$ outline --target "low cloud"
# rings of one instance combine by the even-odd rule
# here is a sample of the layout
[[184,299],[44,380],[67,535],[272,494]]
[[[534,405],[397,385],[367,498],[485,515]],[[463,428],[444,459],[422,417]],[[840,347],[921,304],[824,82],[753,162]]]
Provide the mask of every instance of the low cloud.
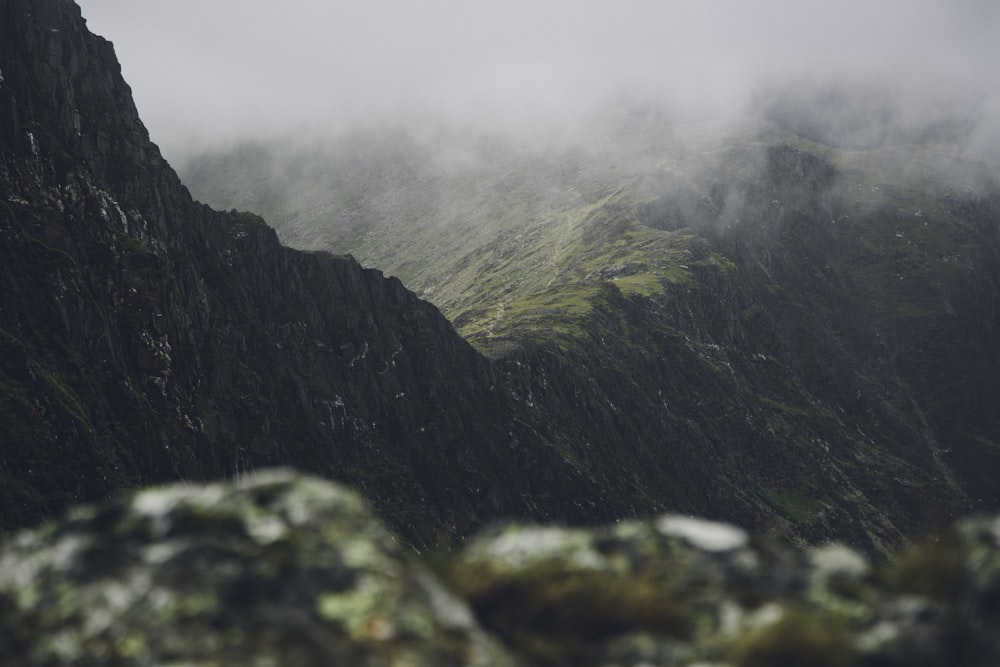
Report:
[[998,89],[995,64],[1000,61],[1000,4],[990,0],[887,0],[880,2],[805,3],[792,0],[761,1],[553,0],[545,1],[392,0],[329,2],[325,0],[211,0],[79,0],[91,29],[113,41],[149,132],[171,160],[200,149],[295,132],[338,135],[357,124],[429,117],[500,128],[572,127],[607,105],[655,105],[689,117],[768,113],[783,122],[827,133],[830,141],[867,142],[928,135],[931,128],[985,152],[1000,145]]

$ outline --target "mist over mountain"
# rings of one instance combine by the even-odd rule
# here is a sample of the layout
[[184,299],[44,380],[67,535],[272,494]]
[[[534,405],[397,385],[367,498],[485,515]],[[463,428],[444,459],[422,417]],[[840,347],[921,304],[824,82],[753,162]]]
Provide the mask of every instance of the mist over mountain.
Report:
[[[0,186],[0,282],[0,530],[29,525],[61,512],[70,504],[105,498],[122,490],[173,479],[233,477],[266,465],[288,465],[351,481],[390,516],[414,544],[444,543],[494,515],[548,515],[558,504],[581,520],[630,512],[631,500],[610,499],[595,506],[602,493],[549,446],[536,448],[548,426],[517,408],[500,369],[492,366],[459,337],[437,310],[391,279],[344,256],[298,252],[280,245],[273,231],[256,214],[216,212],[194,200],[148,138],[109,42],[87,31],[78,7],[68,0],[12,0],[0,5]],[[535,494],[523,484],[534,476]]]
[[[994,61],[997,8],[992,2],[742,6],[714,3],[378,3],[86,2],[135,55],[138,109],[111,42],[91,32],[73,0],[0,0],[0,654],[15,664],[289,662],[306,664],[647,665],[997,665],[1000,520],[962,516],[1000,511],[1000,219],[995,88],[986,71]],[[181,169],[175,173],[139,117],[152,108],[152,135]]]
[[[196,196],[215,205],[262,211],[286,243],[303,249],[343,251],[383,269],[441,308],[463,336],[489,357],[521,367],[531,391],[518,397],[528,409],[554,421],[564,409],[580,418],[558,449],[580,469],[615,472],[642,496],[700,513],[721,511],[741,522],[763,520],[770,530],[808,541],[835,534],[879,552],[913,531],[931,530],[948,515],[992,507],[998,499],[984,471],[996,468],[994,352],[988,336],[997,328],[995,90],[975,58],[994,49],[972,28],[961,43],[948,31],[973,19],[968,12],[836,13],[847,49],[831,48],[836,20],[783,7],[774,25],[746,20],[732,45],[695,26],[727,24],[689,14],[685,72],[704,64],[703,78],[678,79],[679,59],[657,81],[650,71],[594,86],[594,96],[543,110],[508,88],[509,100],[479,114],[453,108],[379,115],[336,132],[268,134],[184,157],[179,169]],[[769,48],[748,51],[738,76],[717,87],[712,73],[744,52],[733,45],[772,36]],[[506,104],[518,100],[527,110],[515,119]]]
[[[909,128],[936,124],[954,112],[965,117],[969,140],[997,147],[998,86],[993,65],[1000,57],[996,38],[1000,9],[988,0],[941,3],[933,0],[823,3],[772,0],[751,4],[721,0],[660,3],[644,0],[531,3],[526,1],[463,3],[447,0],[424,2],[326,3],[313,0],[233,2],[82,0],[91,29],[113,41],[152,137],[174,163],[194,151],[295,134],[307,145],[344,135],[358,125],[433,122],[513,133],[569,133],[600,108],[645,103],[686,118],[733,117],[773,104],[775,96],[792,98],[785,109],[839,115],[838,104],[855,114],[874,108]],[[890,118],[867,119],[883,126]],[[831,93],[845,98],[830,105]],[[865,101],[849,99],[863,90]],[[819,106],[802,109],[806,100]]]
[[[880,554],[969,512],[996,509],[1000,398],[998,191],[989,147],[992,93],[977,58],[996,48],[985,36],[990,5],[894,14],[883,8],[847,23],[857,49],[843,62],[829,47],[846,14],[807,14],[788,3],[769,22],[738,8],[719,17],[699,4],[585,4],[534,10],[516,3],[481,9],[443,3],[371,14],[364,6],[179,4],[143,6],[181,49],[156,52],[160,76],[145,76],[136,56],[136,107],[110,43],[88,31],[72,2],[8,0],[0,27],[0,145],[2,156],[0,351],[2,527],[34,523],[72,503],[163,480],[232,477],[265,465],[287,464],[356,486],[414,545],[448,544],[491,519],[513,516],[583,523],[669,510],[730,520],[800,544],[839,539]],[[153,81],[187,112],[152,104],[151,134],[183,168],[183,185],[141,123]],[[262,212],[292,249],[256,213],[219,212],[193,200],[190,192],[220,208]],[[813,72],[816,85],[788,88],[790,73]],[[885,56],[871,77],[858,76],[867,56]],[[941,39],[916,46],[887,38],[904,34]],[[969,49],[951,50],[961,27]],[[951,105],[911,106],[936,97]]]
[[636,471],[635,484],[670,507],[693,502],[698,512],[733,512],[755,494],[747,522],[758,512],[776,510],[791,523],[768,521],[771,528],[813,541],[834,533],[881,551],[901,533],[931,529],[942,517],[997,503],[989,475],[995,460],[996,354],[990,339],[997,327],[997,185],[991,166],[953,143],[889,144],[845,150],[809,139],[780,122],[679,122],[649,109],[603,118],[590,143],[519,143],[507,135],[471,135],[448,128],[361,132],[337,147],[307,149],[260,143],[192,160],[182,173],[200,197],[219,205],[262,209],[286,241],[301,248],[343,250],[389,271],[440,307],[462,334],[488,356],[523,366],[531,391],[519,398],[528,409],[554,420],[553,404],[581,419],[562,452],[588,470]]

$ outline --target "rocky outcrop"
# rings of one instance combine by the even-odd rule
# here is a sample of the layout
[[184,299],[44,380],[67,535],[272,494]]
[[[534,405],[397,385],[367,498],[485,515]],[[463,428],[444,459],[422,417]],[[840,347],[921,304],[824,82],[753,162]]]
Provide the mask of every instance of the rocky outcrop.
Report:
[[[104,498],[117,490],[177,479],[232,478],[261,466],[287,465],[352,484],[414,546],[444,544],[499,516],[591,523],[666,510],[721,518],[803,544],[839,537],[869,552],[889,552],[912,535],[939,530],[970,510],[997,510],[999,357],[994,335],[1000,325],[1000,241],[996,184],[948,170],[951,178],[985,186],[959,192],[897,184],[901,159],[908,179],[941,156],[921,147],[899,155],[838,155],[795,137],[720,147],[707,170],[691,152],[670,172],[665,148],[633,132],[619,135],[599,158],[507,155],[486,169],[430,183],[407,172],[420,164],[393,135],[382,146],[422,222],[417,234],[391,201],[366,201],[350,212],[387,254],[407,245],[417,250],[405,260],[426,291],[464,308],[454,320],[501,359],[487,360],[458,336],[439,312],[395,281],[344,256],[289,250],[259,217],[196,204],[147,136],[108,42],[91,34],[70,0],[6,0],[0,14],[0,530],[36,523],[72,503]],[[365,170],[353,170],[349,200],[378,191]],[[439,249],[466,253],[435,261]],[[483,198],[456,203],[456,191]]]
[[674,514],[587,530],[522,524],[489,528],[457,551],[420,561],[383,528],[356,494],[334,484],[287,471],[267,471],[232,484],[184,485],[155,488],[101,506],[77,508],[63,521],[14,536],[0,546],[0,662],[19,665],[284,664],[605,666],[638,667],[642,665],[751,667],[805,665],[820,667],[942,665],[987,667],[1000,659],[997,625],[1000,618],[1000,518],[963,521],[946,540],[925,545],[880,568],[842,544],[797,551],[762,540],[734,526]]
[[0,650],[4,663],[29,665],[80,664],[318,665],[339,664],[397,665],[504,664],[503,651],[476,625],[469,609],[412,561],[410,553],[376,521],[356,493],[317,480],[280,472],[251,477],[236,485],[180,486],[149,490],[113,505],[76,511],[65,524],[43,532],[21,534],[0,554],[3,637]]
[[281,464],[348,481],[364,492],[415,544],[437,543],[499,514],[583,514],[572,501],[593,495],[590,484],[573,473],[557,454],[536,446],[530,429],[517,419],[492,367],[457,335],[437,310],[376,270],[363,269],[352,258],[282,248],[272,230],[256,215],[215,211],[193,201],[142,127],[109,42],[88,32],[77,7],[68,0],[9,0],[0,7],[0,395],[0,529],[33,523],[72,502],[104,498],[115,490],[169,480],[233,476],[256,467]]

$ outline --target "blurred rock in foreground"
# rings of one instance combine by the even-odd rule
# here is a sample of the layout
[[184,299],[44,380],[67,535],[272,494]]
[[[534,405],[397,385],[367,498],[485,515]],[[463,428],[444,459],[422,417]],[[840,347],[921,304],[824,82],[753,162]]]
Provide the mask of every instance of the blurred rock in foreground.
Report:
[[0,548],[0,664],[33,665],[488,665],[703,666],[996,665],[1000,657],[1000,519],[966,520],[948,536],[914,549],[879,567],[838,544],[806,552],[760,541],[736,527],[675,515],[590,529],[511,525],[484,531],[457,553],[431,559],[437,575],[381,526],[357,495],[334,484],[288,471],[270,471],[229,484],[183,485],[151,489],[100,507],[81,507],[60,523],[12,536]]

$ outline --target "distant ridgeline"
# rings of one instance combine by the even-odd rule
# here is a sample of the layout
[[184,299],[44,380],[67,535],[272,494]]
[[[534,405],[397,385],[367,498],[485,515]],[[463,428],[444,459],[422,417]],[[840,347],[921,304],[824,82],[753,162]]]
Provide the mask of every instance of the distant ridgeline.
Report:
[[181,171],[197,195],[214,204],[265,210],[281,238],[302,249],[336,249],[383,268],[438,305],[462,335],[503,369],[526,417],[543,416],[542,434],[576,467],[616,498],[630,498],[637,508],[666,508],[733,520],[811,543],[834,535],[874,552],[888,550],[904,536],[935,531],[957,515],[998,508],[1000,350],[994,341],[1000,320],[1000,189],[989,166],[945,143],[876,145],[850,150],[802,138],[786,126],[791,114],[776,97],[768,120],[676,124],[658,115],[627,115],[593,127],[584,140],[532,146],[451,126],[365,130],[330,145],[301,151],[280,142],[249,144],[192,159]]
[[[0,10],[0,528],[34,524],[72,504],[155,482],[234,477],[261,466],[287,465],[353,485],[412,545],[443,545],[498,517],[525,517],[574,523],[604,521],[665,510],[725,519],[789,540],[812,543],[838,538],[869,552],[890,552],[908,537],[935,531],[970,511],[1000,509],[1000,347],[1000,188],[942,147],[925,146],[846,153],[806,141],[778,128],[683,157],[665,143],[625,134],[606,144],[604,156],[522,160],[495,147],[494,170],[478,167],[438,178],[394,180],[394,207],[377,206],[386,175],[421,167],[412,154],[390,154],[393,170],[357,168],[365,183],[333,208],[340,228],[308,212],[324,207],[277,182],[286,205],[263,202],[286,238],[376,261],[436,302],[456,325],[400,283],[347,257],[291,249],[255,214],[216,211],[194,201],[147,136],[109,42],[91,34],[70,0],[4,0]],[[220,155],[190,169],[188,181],[202,193],[225,193],[223,178],[254,178]],[[937,180],[942,165],[966,178],[963,188]],[[216,196],[217,206],[245,208],[247,203]],[[383,160],[376,143],[357,160]]]

